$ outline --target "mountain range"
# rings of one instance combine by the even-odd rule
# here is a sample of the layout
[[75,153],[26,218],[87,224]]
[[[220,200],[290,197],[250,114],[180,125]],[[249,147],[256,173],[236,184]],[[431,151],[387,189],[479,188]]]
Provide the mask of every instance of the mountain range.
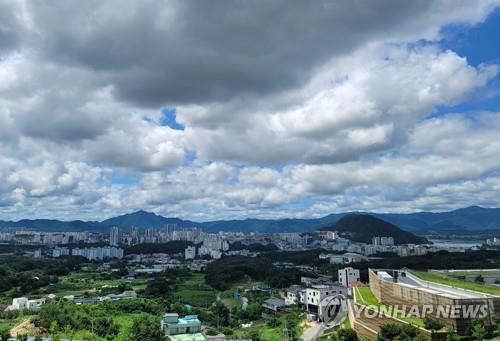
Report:
[[44,231],[101,231],[113,226],[118,226],[124,228],[135,226],[139,228],[161,228],[168,224],[175,224],[180,227],[199,227],[208,232],[225,231],[258,232],[266,233],[289,232],[304,232],[334,225],[344,216],[350,214],[369,214],[411,232],[418,234],[440,233],[455,234],[468,234],[489,230],[493,233],[500,232],[500,208],[485,208],[477,206],[474,206],[446,212],[422,212],[405,214],[358,212],[337,213],[314,219],[264,219],[222,220],[203,222],[196,222],[177,218],[165,217],[150,212],[140,211],[111,218],[100,222],[96,221],[65,221],[45,219],[25,219],[18,221],[0,221],[0,228],[11,227],[22,227]]

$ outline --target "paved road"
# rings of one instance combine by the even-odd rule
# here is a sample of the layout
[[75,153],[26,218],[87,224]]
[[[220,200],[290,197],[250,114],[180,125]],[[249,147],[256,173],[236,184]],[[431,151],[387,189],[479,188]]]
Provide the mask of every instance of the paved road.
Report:
[[312,341],[316,339],[322,331],[323,327],[323,326],[322,322],[320,325],[319,323],[306,329],[303,333],[300,339],[302,341]]

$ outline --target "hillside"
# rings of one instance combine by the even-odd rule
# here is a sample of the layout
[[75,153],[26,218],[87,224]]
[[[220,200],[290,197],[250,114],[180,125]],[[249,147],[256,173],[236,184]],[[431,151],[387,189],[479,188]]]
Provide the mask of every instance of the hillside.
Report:
[[338,231],[343,236],[357,242],[371,243],[373,237],[377,236],[382,237],[393,237],[395,244],[420,244],[428,242],[425,238],[417,236],[407,231],[402,230],[396,226],[392,224],[368,214],[350,214],[341,218],[337,223],[326,228],[322,228],[322,230]]

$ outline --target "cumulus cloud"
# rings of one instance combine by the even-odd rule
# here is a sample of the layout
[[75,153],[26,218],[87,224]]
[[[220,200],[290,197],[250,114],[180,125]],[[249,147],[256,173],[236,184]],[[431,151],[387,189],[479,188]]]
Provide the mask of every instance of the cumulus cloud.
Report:
[[[324,163],[343,162],[355,159],[366,153],[388,149],[403,142],[407,130],[430,113],[439,105],[451,105],[459,102],[476,89],[484,86],[486,82],[497,74],[496,66],[474,68],[468,65],[466,60],[450,51],[441,52],[434,47],[411,49],[404,47],[391,48],[383,44],[363,49],[345,58],[336,59],[326,67],[307,86],[288,96],[302,99],[300,103],[291,106],[284,110],[276,110],[274,103],[260,105],[257,111],[248,112],[248,103],[242,103],[241,109],[237,109],[231,103],[227,109],[219,105],[213,106],[179,108],[179,119],[188,127],[187,136],[201,156],[210,159],[273,163],[286,162]],[[226,123],[213,127],[213,122],[200,120],[216,111],[225,113]]]
[[[481,24],[500,2],[496,1],[421,1],[409,3],[381,0],[366,3],[321,1],[317,3],[276,1],[263,4],[221,1],[208,4],[192,1],[147,2],[99,1],[47,3],[32,1],[0,1],[0,219],[36,216],[96,219],[141,208],[165,214],[200,219],[244,217],[310,216],[351,209],[390,210],[442,209],[470,204],[500,205],[497,182],[500,120],[497,113],[476,112],[432,116],[437,109],[466,102],[474,94],[484,90],[499,72],[496,64],[469,65],[466,57],[441,47],[442,28],[449,25],[471,26]],[[175,109],[177,123],[182,124],[184,131],[164,124],[162,110]]]

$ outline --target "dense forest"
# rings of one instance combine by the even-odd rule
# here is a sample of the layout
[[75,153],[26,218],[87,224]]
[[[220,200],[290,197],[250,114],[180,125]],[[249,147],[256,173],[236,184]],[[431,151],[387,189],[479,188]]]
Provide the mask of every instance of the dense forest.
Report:
[[[335,280],[337,276],[337,270],[342,265],[328,264],[326,260],[321,260],[317,257],[322,250],[310,250],[312,251],[289,252],[269,252],[254,258],[244,257],[226,257],[212,263],[206,269],[206,282],[216,289],[223,290],[235,282],[247,278],[267,282],[271,287],[281,288],[300,281],[300,275],[314,275],[295,269],[281,269],[272,264],[276,262],[285,262],[300,265],[318,266]],[[368,268],[392,268],[396,269],[407,268],[418,270],[437,269],[463,269],[496,268],[500,259],[500,251],[481,250],[462,253],[451,253],[444,251],[421,256],[400,257],[390,254],[385,257],[367,262],[356,263],[356,268],[360,269],[361,281],[368,281]]]
[[35,259],[30,257],[18,256],[0,256],[0,293],[17,287],[18,292],[13,293],[14,296],[20,296],[39,288],[58,281],[58,276],[65,275],[71,272],[79,269],[81,264],[88,262],[82,257],[63,257],[55,259]]

